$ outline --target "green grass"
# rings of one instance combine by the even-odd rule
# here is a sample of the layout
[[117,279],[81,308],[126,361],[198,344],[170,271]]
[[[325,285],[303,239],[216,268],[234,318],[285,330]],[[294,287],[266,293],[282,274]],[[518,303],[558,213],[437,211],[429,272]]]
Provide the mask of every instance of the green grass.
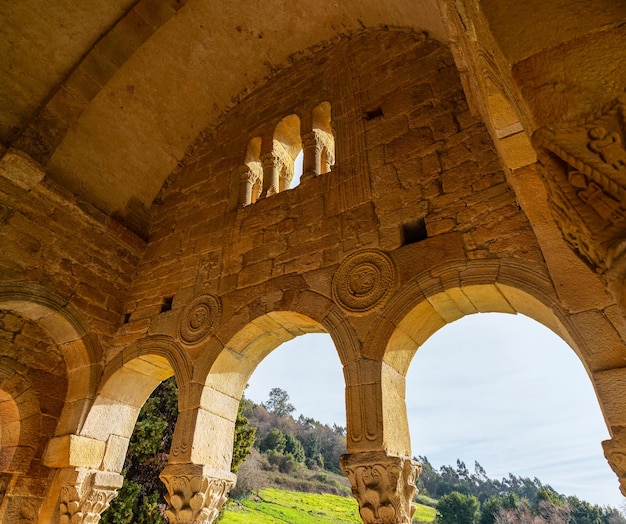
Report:
[[[249,499],[241,501],[237,504],[230,503],[225,512],[222,524],[247,524],[251,522],[258,524],[362,524],[358,514],[358,506],[354,498],[325,494],[319,494],[305,493],[272,489],[264,489],[259,492],[258,500]],[[417,504],[418,508],[414,516],[414,521],[421,522],[434,522],[435,509]]]

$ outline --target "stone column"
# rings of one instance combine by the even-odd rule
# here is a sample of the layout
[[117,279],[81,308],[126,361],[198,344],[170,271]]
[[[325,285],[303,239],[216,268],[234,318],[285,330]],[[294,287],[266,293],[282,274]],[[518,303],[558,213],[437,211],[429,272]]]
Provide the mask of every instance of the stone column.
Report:
[[254,179],[253,173],[247,165],[243,165],[238,168],[239,180],[239,206],[244,207],[250,205],[252,202],[252,191]]
[[304,180],[308,178],[312,178],[319,175],[321,171],[321,151],[320,144],[314,131],[312,131],[302,136],[303,154],[303,170],[301,180]]
[[364,452],[342,455],[340,462],[341,469],[350,480],[353,495],[359,503],[361,518],[365,524],[411,524],[413,511],[412,501],[417,493],[415,484],[421,471],[421,464],[406,457],[392,456],[383,451]]
[[54,521],[63,524],[95,524],[99,522],[101,515],[108,507],[110,503],[117,495],[117,490],[122,486],[123,478],[120,474],[111,472],[97,471],[79,468],[62,470],[59,475],[60,485],[60,493],[58,507],[58,520]]
[[171,464],[164,469],[160,476],[166,487],[168,492],[166,499],[169,505],[167,514],[170,524],[209,524],[213,522],[227,498],[227,494],[234,485],[237,477],[230,472],[218,470],[203,465],[189,464]]
[[263,189],[262,194],[264,197],[271,196],[278,193],[280,189],[280,180],[281,162],[277,155],[273,152],[271,152],[266,154],[261,158],[263,170]]

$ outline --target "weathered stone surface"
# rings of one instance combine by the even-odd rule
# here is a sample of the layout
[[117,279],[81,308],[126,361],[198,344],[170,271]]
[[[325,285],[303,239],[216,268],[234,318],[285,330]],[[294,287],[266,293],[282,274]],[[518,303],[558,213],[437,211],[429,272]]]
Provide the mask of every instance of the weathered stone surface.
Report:
[[[252,12],[204,0],[113,1],[98,9],[25,0],[0,7],[0,77],[8,79],[0,88],[0,460],[7,510],[0,520],[96,520],[112,496],[138,410],[158,382],[174,374],[179,384],[181,412],[170,462],[204,464],[169,476],[170,518],[178,522],[193,509],[196,520],[211,521],[230,480],[205,468],[228,469],[237,404],[248,378],[262,359],[282,342],[305,333],[327,331],[332,335],[345,372],[349,453],[376,453],[383,462],[346,470],[355,478],[380,467],[388,478],[411,453],[404,407],[405,374],[420,344],[441,327],[465,315],[492,310],[527,314],[558,332],[578,354],[592,378],[613,438],[604,448],[623,485],[625,314],[626,151],[624,85],[624,12],[618,1],[597,10],[588,2],[453,1],[312,3],[279,10],[272,0]],[[394,504],[369,507],[364,501],[379,488],[368,483],[360,503],[365,521],[406,522],[410,489],[393,489]],[[301,151],[304,165],[299,186],[290,188]],[[53,474],[40,464],[46,449],[47,465],[65,470]]]

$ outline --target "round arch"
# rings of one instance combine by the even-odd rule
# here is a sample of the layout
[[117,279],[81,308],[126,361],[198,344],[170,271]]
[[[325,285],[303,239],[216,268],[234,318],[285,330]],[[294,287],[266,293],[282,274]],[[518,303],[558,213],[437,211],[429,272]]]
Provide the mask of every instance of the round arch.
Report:
[[[382,392],[384,440],[387,447],[397,453],[410,456],[411,450],[405,403],[405,379],[410,363],[421,345],[433,334],[446,325],[467,315],[478,313],[496,312],[514,314],[520,313],[546,326],[565,341],[579,357],[597,391],[601,408],[602,399],[596,386],[594,372],[603,364],[594,359],[594,346],[608,340],[609,344],[622,345],[619,335],[607,318],[599,315],[593,319],[594,331],[589,333],[590,319],[583,316],[569,316],[560,307],[550,279],[518,261],[502,260],[448,264],[430,272],[428,276],[419,277],[403,288],[390,306],[386,321],[380,324],[370,338],[381,341],[379,347],[383,347],[381,378]],[[377,346],[370,340],[367,347]]]
[[126,450],[140,410],[154,389],[164,380],[175,375],[179,390],[179,399],[184,397],[182,391],[189,387],[191,376],[191,364],[183,351],[174,340],[164,336],[154,336],[142,340],[126,348],[107,365],[96,397],[87,415],[79,435],[105,443],[101,448],[103,469],[118,473],[122,468],[124,462]]
[[37,450],[40,445],[41,421],[41,411],[37,394],[33,386],[20,372],[20,364],[6,357],[1,357],[0,362],[0,472],[26,473]]
[[15,311],[25,318],[40,325],[57,345],[65,361],[68,383],[68,396],[56,430],[57,435],[75,432],[82,422],[86,404],[93,398],[100,377],[103,352],[96,336],[91,333],[88,323],[79,311],[52,289],[37,284],[25,282],[0,283],[0,308]]
[[[206,357],[194,370],[194,384],[203,384],[198,408],[193,419],[186,423],[185,435],[175,435],[176,449],[171,453],[183,456],[189,452],[192,463],[210,463],[216,468],[228,471],[232,457],[232,440],[239,403],[249,378],[262,360],[282,343],[302,334],[329,332],[337,350],[343,366],[356,358],[356,338],[341,314],[330,300],[315,293],[304,291],[296,294],[286,294],[279,310],[254,315],[259,310],[254,303],[249,304],[245,313],[240,311],[230,319],[236,326],[228,321],[214,342],[215,347],[204,355],[213,355],[210,359]],[[225,340],[222,345],[216,341]],[[240,322],[245,317],[248,322]]]

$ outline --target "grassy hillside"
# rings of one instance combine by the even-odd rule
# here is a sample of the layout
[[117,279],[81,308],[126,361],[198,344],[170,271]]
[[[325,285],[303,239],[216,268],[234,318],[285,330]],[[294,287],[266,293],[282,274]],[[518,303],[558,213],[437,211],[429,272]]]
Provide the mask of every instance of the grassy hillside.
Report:
[[[358,515],[358,506],[354,498],[325,494],[319,494],[305,493],[272,489],[262,489],[257,497],[229,503],[228,508],[225,512],[222,524],[246,524],[252,522],[256,524],[282,524],[286,523],[301,524],[361,524],[362,522]],[[419,505],[414,517],[414,522],[433,522],[435,517],[435,509]]]

